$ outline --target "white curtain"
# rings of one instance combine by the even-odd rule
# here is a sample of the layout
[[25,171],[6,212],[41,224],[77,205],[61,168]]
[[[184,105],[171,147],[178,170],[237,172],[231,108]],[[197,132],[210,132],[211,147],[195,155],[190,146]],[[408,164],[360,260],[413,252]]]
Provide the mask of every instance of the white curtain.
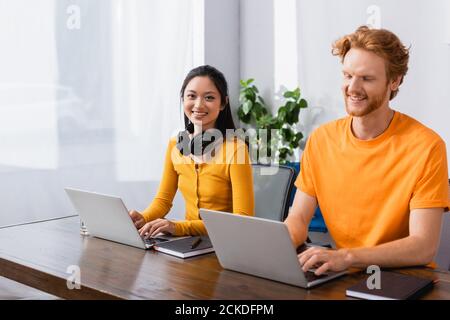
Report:
[[161,176],[164,152],[170,137],[182,126],[179,93],[182,82],[186,74],[193,66],[193,1],[165,0],[152,0],[122,1],[118,0],[114,2],[113,39],[114,102],[116,142],[115,155],[117,160],[116,173],[119,180],[159,180]]
[[1,47],[0,64],[0,172],[12,171],[16,168],[38,168],[53,169],[57,167],[58,151],[56,100],[57,91],[63,92],[70,96],[70,90],[57,84],[58,69],[56,64],[55,27],[54,11],[55,5],[53,0],[43,0],[38,3],[25,0],[10,1],[0,0],[0,43]]
[[193,20],[201,1],[190,0],[0,0],[0,193],[2,197],[2,212],[0,216],[0,225],[4,225],[70,214],[73,210],[63,191],[64,186],[78,187],[122,196],[130,207],[141,209],[148,204],[155,192],[162,172],[165,149],[170,136],[182,126],[179,93],[182,81],[189,70],[193,67],[195,43],[201,42],[193,34]]

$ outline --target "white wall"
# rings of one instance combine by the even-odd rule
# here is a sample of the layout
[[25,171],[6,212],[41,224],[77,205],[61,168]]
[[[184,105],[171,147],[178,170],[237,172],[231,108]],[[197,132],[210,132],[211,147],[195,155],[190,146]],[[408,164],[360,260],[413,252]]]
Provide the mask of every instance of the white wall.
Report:
[[[298,68],[284,68],[286,83],[296,75],[304,96],[310,104],[309,108],[302,111],[300,128],[308,134],[312,129],[325,122],[341,117],[346,115],[340,88],[340,60],[331,55],[331,43],[342,35],[353,32],[358,26],[369,22],[373,23],[377,15],[374,11],[368,12],[368,8],[373,5],[378,6],[381,26],[396,33],[405,45],[411,45],[410,68],[398,95],[390,104],[394,109],[410,115],[436,131],[447,142],[447,156],[450,164],[450,129],[448,125],[450,116],[450,44],[449,27],[450,13],[448,0],[423,1],[399,0],[395,1],[379,0],[315,0],[296,0],[296,16]],[[274,17],[274,5],[283,5],[283,1],[265,0],[241,0],[241,78],[254,77],[266,100],[273,101],[273,95],[276,90],[274,80],[274,65],[282,63],[289,64],[293,62],[274,55],[274,42],[283,45],[286,41],[274,40],[274,31],[277,27]],[[284,49],[277,47],[278,51]]]
[[204,63],[214,66],[224,73],[229,85],[230,103],[233,109],[237,109],[238,105],[239,87],[240,53],[239,49],[240,41],[239,6],[239,0],[205,0],[204,5]]
[[274,93],[274,39],[273,16],[273,0],[241,0],[240,11],[240,22],[241,26],[240,31],[240,79],[254,78],[256,84],[260,90],[261,96],[268,102],[272,102]]

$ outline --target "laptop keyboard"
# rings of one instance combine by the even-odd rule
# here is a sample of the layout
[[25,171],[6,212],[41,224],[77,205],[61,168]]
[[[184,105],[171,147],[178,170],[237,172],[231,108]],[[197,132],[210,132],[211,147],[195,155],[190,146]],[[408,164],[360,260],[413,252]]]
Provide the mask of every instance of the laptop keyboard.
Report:
[[308,283],[309,282],[310,282],[327,277],[328,275],[329,274],[324,274],[317,276],[319,275],[315,275],[315,273],[311,271],[308,271],[304,273],[306,279]]
[[143,238],[144,241],[146,245],[153,245],[159,243],[168,241],[168,239],[160,238],[149,238],[147,239]]

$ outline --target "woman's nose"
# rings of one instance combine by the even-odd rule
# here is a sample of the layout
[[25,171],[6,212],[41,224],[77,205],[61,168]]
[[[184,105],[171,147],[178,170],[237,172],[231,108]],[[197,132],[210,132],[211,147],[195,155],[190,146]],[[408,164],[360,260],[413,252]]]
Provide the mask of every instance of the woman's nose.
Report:
[[203,104],[203,99],[201,97],[197,97],[196,101],[195,99],[195,105],[194,103],[195,108],[201,108]]

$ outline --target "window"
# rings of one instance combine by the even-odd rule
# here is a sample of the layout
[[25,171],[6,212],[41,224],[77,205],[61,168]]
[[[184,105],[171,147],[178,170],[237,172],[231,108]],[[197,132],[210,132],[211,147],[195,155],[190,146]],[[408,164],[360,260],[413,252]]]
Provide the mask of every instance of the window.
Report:
[[37,2],[24,0],[9,0],[0,2],[0,37],[2,41],[2,56],[0,62],[0,190],[2,197],[2,213],[0,217],[0,226],[72,214],[73,210],[62,188],[69,186],[122,196],[127,204],[136,208],[144,208],[155,192],[161,175],[164,156],[168,140],[182,125],[179,91],[183,79],[194,63],[194,0],[185,1],[167,0],[111,0],[42,0]]

